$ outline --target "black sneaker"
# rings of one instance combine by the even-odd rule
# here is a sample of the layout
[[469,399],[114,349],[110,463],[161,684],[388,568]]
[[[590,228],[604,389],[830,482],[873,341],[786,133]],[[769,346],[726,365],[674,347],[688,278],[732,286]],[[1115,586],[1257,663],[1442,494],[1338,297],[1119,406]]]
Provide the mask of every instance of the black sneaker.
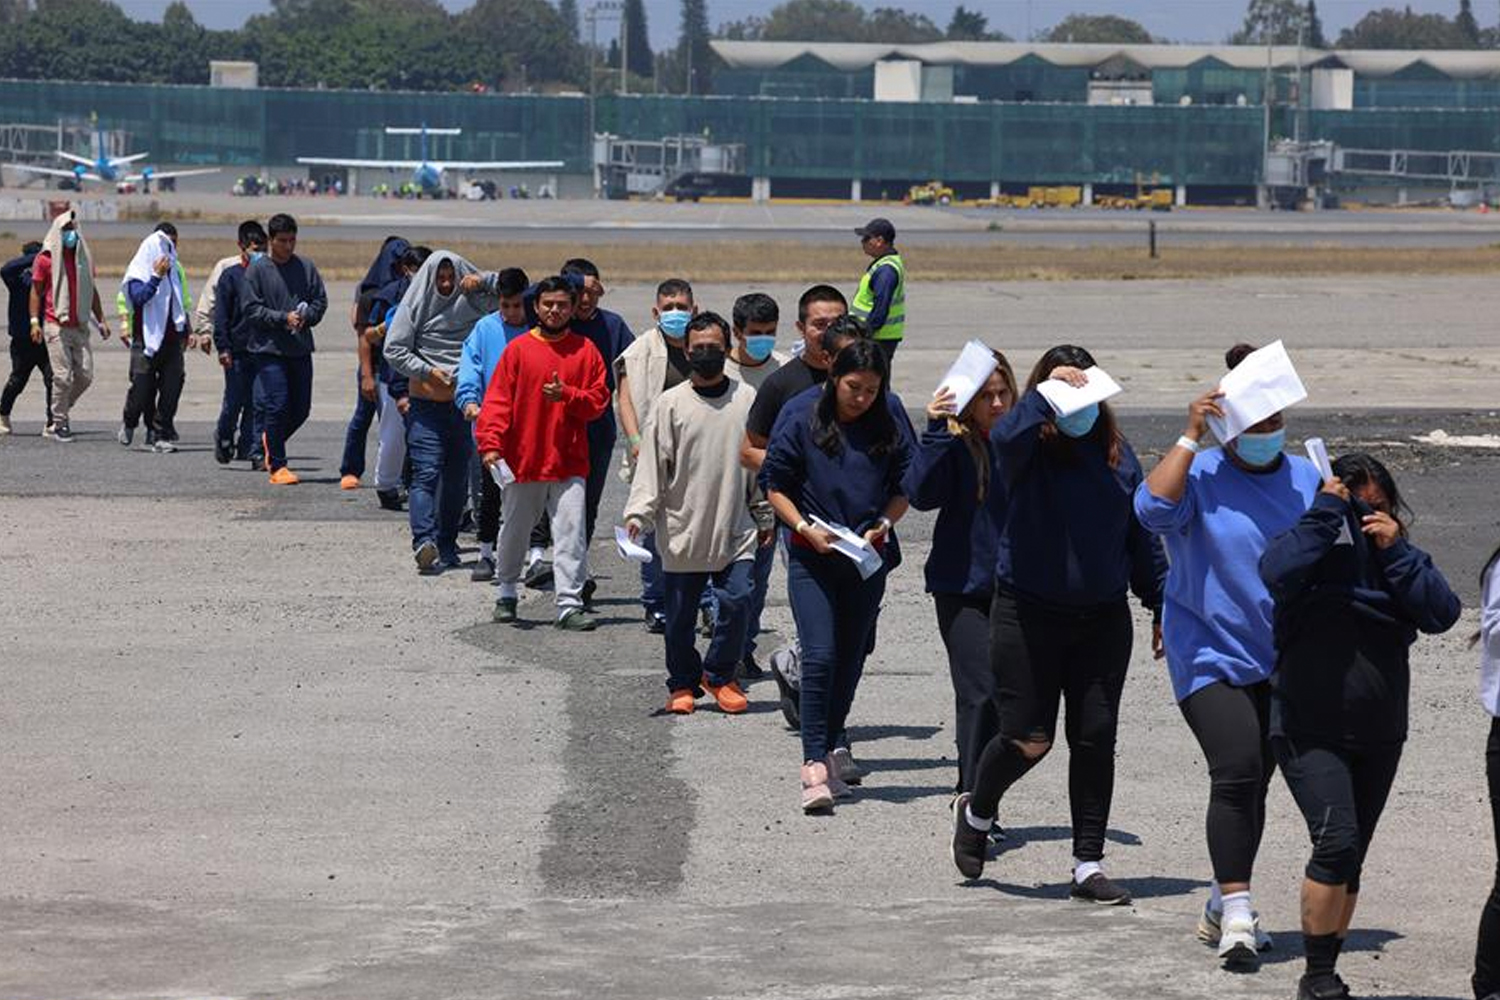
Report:
[[54,440],[64,443],[71,443],[74,439],[74,435],[67,420],[55,421],[52,436]]
[[977,879],[982,876],[988,852],[989,844],[987,832],[975,829],[968,821],[965,814],[971,797],[969,793],[963,793],[954,800],[951,810],[952,832],[950,855],[957,868],[966,879]]
[[427,541],[420,544],[414,551],[414,557],[420,575],[438,575],[441,571],[441,567],[438,547],[433,541]]
[[658,635],[663,635],[666,630],[666,623],[664,615],[652,612],[645,612],[645,629],[649,634]]
[[552,585],[554,576],[552,564],[544,559],[539,559],[527,566],[524,574],[523,581],[526,587],[537,590],[549,589]]
[[376,493],[378,502],[380,507],[385,510],[399,512],[403,510],[399,492],[395,490],[377,490]]
[[516,598],[501,598],[497,599],[492,615],[492,621],[504,624],[515,624],[518,620],[518,603]]
[[233,452],[229,443],[216,439],[214,443],[214,457],[216,462],[221,465],[226,465],[233,459]]
[[743,683],[761,680],[767,676],[767,671],[759,665],[752,654],[746,654],[738,666],[736,673],[737,679]]
[[475,562],[471,572],[471,582],[489,582],[493,580],[495,571],[495,566],[492,560],[480,556]]
[[250,459],[250,471],[263,472],[267,471],[264,458],[260,456],[255,456]]
[[591,577],[585,581],[581,589],[581,597],[585,610],[593,610],[593,598],[597,590],[597,581]]
[[1096,872],[1088,877],[1081,885],[1075,881],[1071,886],[1070,895],[1073,900],[1113,906],[1130,905],[1132,901],[1130,894],[1124,889],[1116,884],[1101,872]]
[[1299,978],[1297,1000],[1349,1000],[1351,995],[1347,986],[1337,974],[1329,974],[1313,977],[1303,976]]

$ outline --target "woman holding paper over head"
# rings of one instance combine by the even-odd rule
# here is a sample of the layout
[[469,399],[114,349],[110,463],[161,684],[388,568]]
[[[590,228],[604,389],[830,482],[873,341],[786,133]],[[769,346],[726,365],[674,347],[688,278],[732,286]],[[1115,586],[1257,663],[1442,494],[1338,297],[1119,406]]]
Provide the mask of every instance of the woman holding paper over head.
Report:
[[788,590],[802,651],[800,700],[802,809],[810,811],[831,807],[835,798],[850,794],[833,758],[835,737],[843,730],[867,656],[888,572],[900,563],[900,554],[893,528],[909,508],[902,483],[913,445],[909,424],[893,415],[888,403],[888,366],[883,352],[868,339],[858,339],[839,351],[822,386],[806,390],[784,406],[775,423],[760,476],[775,514],[793,530],[788,548]]
[[[1217,387],[1191,402],[1185,431],[1135,493],[1134,506],[1140,523],[1163,538],[1172,565],[1167,578],[1162,621],[1165,655],[1178,705],[1207,760],[1211,784],[1205,832],[1214,876],[1212,893],[1198,922],[1197,935],[1229,965],[1252,965],[1271,944],[1251,906],[1250,879],[1264,827],[1265,798],[1275,766],[1269,742],[1270,678],[1275,666],[1271,599],[1257,567],[1268,540],[1291,527],[1312,502],[1323,479],[1309,460],[1283,454],[1284,420],[1280,411],[1267,415],[1219,448],[1204,447],[1210,421],[1224,419],[1224,392]],[[1242,343],[1226,352],[1226,365],[1233,372],[1255,349]]]
[[1126,592],[1133,591],[1146,607],[1158,610],[1166,565],[1159,542],[1136,522],[1130,497],[1142,478],[1140,466],[1104,399],[1119,389],[1083,348],[1063,345],[1046,352],[1031,373],[1025,394],[995,425],[990,440],[1004,473],[1005,501],[999,522],[989,652],[997,681],[1000,729],[981,754],[972,794],[964,793],[954,805],[952,858],[964,877],[979,878],[986,860],[988,832],[1003,794],[1051,750],[1061,699],[1066,698],[1073,842],[1072,898],[1104,904],[1128,904],[1129,894],[1104,874],[1101,864],[1114,783],[1114,752],[1119,706],[1134,639]]
[[995,699],[995,682],[989,659],[989,614],[994,588],[997,513],[1003,502],[1002,472],[988,438],[995,424],[1016,399],[1016,383],[1010,364],[1001,353],[971,341],[958,365],[971,357],[987,366],[964,376],[950,372],[927,407],[928,425],[920,438],[905,479],[905,491],[914,509],[938,511],[925,572],[927,588],[935,603],[940,633],[947,653],[954,692],[958,765],[958,792],[972,791],[980,753],[999,729]]
[[1276,760],[1307,823],[1313,846],[1302,887],[1301,908],[1306,967],[1298,987],[1298,1000],[1335,1000],[1350,995],[1334,970],[1357,904],[1362,864],[1395,777],[1408,727],[1410,674],[1409,651],[1419,632],[1437,635],[1451,628],[1460,616],[1461,604],[1427,554],[1409,542],[1401,515],[1404,505],[1393,479],[1381,462],[1366,454],[1350,454],[1333,462],[1333,475],[1293,528],[1271,540],[1260,560],[1260,573],[1275,600],[1275,635],[1278,663],[1273,676],[1271,734]]

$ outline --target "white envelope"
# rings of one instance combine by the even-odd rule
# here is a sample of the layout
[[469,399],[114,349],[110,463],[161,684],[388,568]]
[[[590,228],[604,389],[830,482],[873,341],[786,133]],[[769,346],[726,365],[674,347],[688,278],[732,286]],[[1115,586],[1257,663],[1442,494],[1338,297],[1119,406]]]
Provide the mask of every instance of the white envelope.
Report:
[[1305,440],[1305,447],[1309,458],[1318,470],[1325,482],[1333,477],[1330,460],[1324,440],[1320,437],[1313,437]]
[[509,485],[517,481],[513,472],[503,458],[489,468],[491,476],[502,490]]
[[1123,391],[1115,380],[1101,368],[1095,366],[1083,371],[1089,382],[1083,387],[1076,388],[1062,381],[1050,378],[1042,381],[1037,387],[1038,392],[1046,399],[1058,416],[1065,417],[1079,411],[1092,404],[1103,402]]
[[827,522],[815,515],[811,515],[809,522],[812,526],[828,531],[836,537],[831,547],[855,563],[863,580],[867,579],[880,569],[883,563],[883,557],[873,546],[860,535],[844,526]]
[[651,552],[630,539],[628,531],[625,527],[616,526],[614,530],[618,554],[623,558],[629,561],[645,564],[651,562],[653,557]]
[[1220,443],[1228,443],[1248,428],[1272,415],[1306,399],[1307,393],[1290,359],[1282,341],[1279,340],[1248,355],[1220,381],[1220,391],[1224,394],[1219,403],[1225,414],[1223,418],[1209,416],[1209,424]]
[[949,389],[953,392],[955,412],[960,414],[979,391],[998,365],[993,352],[988,346],[977,340],[971,340],[965,346],[959,356],[939,383],[938,390]]

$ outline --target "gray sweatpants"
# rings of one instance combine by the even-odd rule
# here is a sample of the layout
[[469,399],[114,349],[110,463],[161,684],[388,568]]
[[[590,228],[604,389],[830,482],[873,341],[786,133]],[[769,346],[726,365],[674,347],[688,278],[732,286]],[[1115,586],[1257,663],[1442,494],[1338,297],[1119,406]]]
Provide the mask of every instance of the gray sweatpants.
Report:
[[503,493],[503,519],[496,550],[496,579],[499,598],[515,599],[532,530],[544,510],[550,520],[552,532],[554,587],[559,614],[582,606],[582,587],[588,576],[585,507],[585,480],[579,476],[562,481],[513,483],[505,487]]

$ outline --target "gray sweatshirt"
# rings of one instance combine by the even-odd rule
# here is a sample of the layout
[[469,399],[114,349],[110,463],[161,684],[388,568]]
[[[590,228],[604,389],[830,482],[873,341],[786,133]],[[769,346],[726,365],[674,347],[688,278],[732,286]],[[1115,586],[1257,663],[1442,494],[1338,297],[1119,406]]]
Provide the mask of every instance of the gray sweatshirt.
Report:
[[398,374],[411,378],[425,377],[440,368],[456,375],[464,341],[478,320],[498,308],[497,274],[485,274],[486,289],[466,296],[455,288],[453,295],[443,296],[437,291],[437,271],[443,261],[452,262],[456,283],[466,275],[480,273],[473,264],[451,252],[439,250],[432,254],[413,277],[409,287],[388,325],[384,346],[384,358]]

